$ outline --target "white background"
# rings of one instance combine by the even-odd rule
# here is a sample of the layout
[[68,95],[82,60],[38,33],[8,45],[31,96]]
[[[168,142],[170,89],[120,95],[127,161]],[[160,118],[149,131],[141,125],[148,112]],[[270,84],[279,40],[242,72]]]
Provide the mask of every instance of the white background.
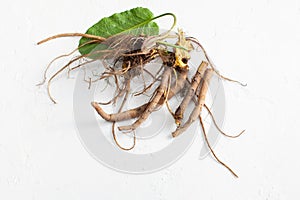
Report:
[[[0,9],[1,38],[0,55],[1,96],[0,105],[0,199],[44,199],[126,199],[207,199],[294,199],[299,196],[300,163],[298,153],[300,149],[299,119],[300,62],[299,56],[300,36],[300,0],[279,1],[272,0],[246,1],[231,0],[225,1],[195,1],[121,0],[51,1],[2,1]],[[182,28],[202,42],[210,56],[223,74],[248,83],[247,87],[243,88],[231,83],[225,83],[227,106],[225,130],[233,133],[244,128],[248,131],[238,139],[233,140],[222,137],[215,149],[218,155],[240,175],[239,179],[234,178],[210,157],[203,160],[198,159],[201,141],[200,136],[183,158],[170,167],[154,174],[142,175],[132,175],[119,173],[105,167],[92,158],[85,150],[77,137],[72,112],[72,95],[74,79],[67,79],[64,75],[53,84],[53,92],[59,102],[56,106],[49,101],[44,87],[39,88],[34,85],[41,80],[45,65],[54,57],[76,47],[78,39],[60,39],[41,46],[34,45],[39,40],[56,33],[69,32],[85,32],[87,28],[101,18],[137,6],[149,7],[156,15],[166,12],[176,13],[178,20],[177,26]]]

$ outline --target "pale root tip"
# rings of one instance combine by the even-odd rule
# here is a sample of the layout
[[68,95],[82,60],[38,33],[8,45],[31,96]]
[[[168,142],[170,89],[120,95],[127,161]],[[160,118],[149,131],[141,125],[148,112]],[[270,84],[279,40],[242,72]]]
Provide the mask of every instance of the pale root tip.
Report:
[[118,130],[121,131],[132,131],[133,129],[130,125],[128,126],[122,126],[118,127]]
[[172,135],[173,138],[177,137],[179,134],[179,132],[177,130],[173,132]]
[[96,102],[91,102],[91,104],[94,108],[98,105],[97,104]]

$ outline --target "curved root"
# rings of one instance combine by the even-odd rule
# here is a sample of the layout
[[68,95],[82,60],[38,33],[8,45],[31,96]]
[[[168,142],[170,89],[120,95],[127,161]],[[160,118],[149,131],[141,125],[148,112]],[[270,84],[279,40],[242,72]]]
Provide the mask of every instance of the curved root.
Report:
[[206,94],[208,90],[208,85],[210,80],[212,76],[212,71],[211,69],[207,69],[204,75],[203,82],[202,80],[203,84],[201,86],[200,93],[197,104],[193,110],[185,124],[181,126],[178,126],[177,128],[172,134],[173,137],[177,137],[190,127],[190,126],[198,117],[201,113],[203,105],[204,105],[205,101]]
[[118,127],[120,131],[123,131],[134,130],[138,127],[139,127],[141,123],[143,123],[157,106],[162,96],[165,92],[167,88],[167,84],[170,77],[171,71],[171,69],[170,68],[166,68],[162,76],[162,80],[160,85],[157,89],[155,94],[148,104],[145,110],[137,120],[131,125],[126,126],[122,126]]
[[186,38],[186,39],[191,41],[198,45],[202,50],[206,59],[213,70],[219,77],[223,79],[228,81],[237,83],[244,87],[248,85],[246,84],[244,84],[239,81],[228,78],[220,74],[216,69],[208,56],[208,55],[205,50],[203,46],[202,46],[198,40],[192,37],[190,37]]
[[134,130],[133,132],[133,137],[134,135],[133,144],[131,147],[127,148],[124,147],[120,145],[120,144],[117,140],[115,132],[115,123],[117,122],[113,122],[112,127],[112,132],[113,138],[117,146],[121,149],[127,151],[131,150],[135,147],[136,143],[136,135]]
[[203,135],[207,145],[214,157],[218,162],[226,168],[237,178],[238,178],[238,175],[228,166],[217,157],[210,144],[207,137],[204,126],[201,116],[199,116],[200,123],[202,128]]
[[205,103],[204,106],[208,112],[211,117],[214,124],[220,133],[227,137],[232,138],[236,138],[242,135],[245,131],[246,130],[242,130],[239,134],[235,135],[229,135],[227,134],[223,131],[221,129],[218,125],[211,111]]
[[183,118],[183,114],[194,95],[197,89],[198,87],[199,89],[200,82],[203,77],[208,65],[208,63],[206,62],[202,62],[198,68],[198,69],[192,80],[192,82],[189,88],[187,93],[181,103],[178,107],[176,111],[174,116],[175,122],[178,125],[180,125]]
[[49,37],[38,42],[37,45],[39,45],[49,41],[55,39],[63,37],[82,37],[96,40],[98,42],[102,42],[106,40],[107,39],[102,37],[89,34],[75,33],[62,33],[64,34],[59,34]]
[[[126,151],[130,150],[134,148],[136,144],[136,135],[134,130],[133,132],[134,136],[133,145],[131,147],[127,148],[122,147],[118,142],[116,138],[115,129],[115,123],[117,122],[113,122],[112,127],[112,134],[115,142],[117,146],[123,150],[127,150]],[[118,114],[119,113],[120,113],[124,106],[128,98],[129,93],[130,89],[130,80],[126,80],[126,84],[125,89],[126,92],[123,100],[121,105],[120,106]]]

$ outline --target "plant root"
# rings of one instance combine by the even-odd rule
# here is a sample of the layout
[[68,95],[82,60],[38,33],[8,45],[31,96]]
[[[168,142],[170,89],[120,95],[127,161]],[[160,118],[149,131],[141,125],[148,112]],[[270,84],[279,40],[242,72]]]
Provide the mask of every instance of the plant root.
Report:
[[106,40],[107,39],[99,36],[97,36],[88,34],[76,33],[62,33],[64,34],[59,34],[49,37],[38,42],[37,45],[39,45],[54,39],[65,37],[82,37],[90,39],[92,39],[98,42],[102,42]]
[[202,62],[198,68],[198,69],[195,75],[192,80],[192,82],[188,91],[183,100],[177,109],[174,116],[175,122],[178,126],[180,126],[183,116],[184,112],[186,108],[190,102],[196,91],[200,83],[201,79],[201,77],[202,79],[205,71],[206,71],[208,64],[207,62]]
[[116,145],[121,149],[127,151],[131,150],[135,147],[136,143],[136,134],[134,130],[133,132],[133,143],[131,147],[127,148],[123,147],[117,140],[116,134],[115,131],[115,123],[117,122],[113,122],[112,127],[112,132],[113,138],[115,142]]
[[48,95],[52,102],[56,104],[57,103],[54,99],[51,94],[50,88],[51,82],[55,77],[68,67],[74,62],[82,58],[82,56],[80,56],[68,62],[65,66],[60,69],[53,75],[52,75],[48,81],[47,88]]
[[238,178],[238,175],[228,166],[217,157],[210,144],[207,137],[203,122],[202,118],[199,114],[199,119],[202,129],[203,135],[207,145],[214,157],[217,161],[218,162],[230,171],[232,174],[233,175],[237,178]]
[[[212,119],[212,121],[220,133],[227,137],[236,138],[245,132],[245,129],[236,135],[228,135],[219,127],[211,111],[205,103],[211,77],[215,74],[221,79],[228,81],[237,83],[243,86],[247,85],[237,81],[226,77],[219,73],[211,61],[203,47],[198,40],[192,37],[186,37],[182,30],[178,29],[177,37],[178,41],[174,44],[166,43],[164,39],[170,37],[170,30],[158,36],[149,36],[129,34],[118,34],[105,38],[98,36],[88,34],[76,33],[65,33],[52,36],[45,39],[37,43],[39,45],[54,39],[65,37],[78,37],[87,38],[89,41],[81,45],[69,53],[54,58],[48,65],[45,70],[42,82],[37,85],[43,85],[47,80],[47,74],[50,67],[56,60],[71,55],[85,45],[90,44],[100,44],[105,46],[104,50],[95,49],[87,54],[78,56],[72,59],[65,65],[54,73],[49,79],[47,83],[47,92],[52,102],[56,103],[51,94],[50,87],[52,80],[69,67],[68,74],[72,71],[97,60],[101,60],[105,70],[93,78],[84,76],[84,81],[88,82],[90,88],[92,83],[104,79],[109,82],[113,77],[116,85],[113,96],[108,102],[91,102],[92,106],[96,111],[104,120],[112,122],[112,134],[114,142],[120,149],[128,151],[134,148],[136,144],[136,134],[135,130],[149,117],[151,113],[159,109],[165,104],[173,117],[177,126],[176,130],[172,134],[173,137],[177,137],[189,128],[193,122],[199,119],[205,141],[210,151],[215,159],[232,173],[236,177],[238,177],[236,173],[216,156],[208,140],[201,115],[203,107],[207,110]],[[132,79],[138,76],[143,80],[143,89],[132,95],[135,96],[146,94],[159,81],[159,86],[155,89],[148,102],[138,107],[124,111],[122,111],[130,93],[130,86]],[[194,49],[192,43],[198,45],[204,53],[205,59],[199,66],[191,81],[188,80],[188,75],[189,67],[187,63],[190,58],[189,52]],[[129,147],[123,147],[118,141],[115,129],[117,122],[126,120],[136,118],[135,122],[130,125],[123,126],[119,126],[118,130],[124,133],[133,132],[133,144]],[[164,65],[154,75],[145,68],[145,65],[159,57]],[[104,111],[100,105],[115,104],[119,98],[123,98],[117,113],[109,114]],[[172,110],[168,101],[180,92],[185,95],[182,100],[174,113]],[[183,117],[187,108],[192,100],[196,104],[186,122],[182,123]],[[148,73],[153,79],[150,84],[146,82],[144,73]],[[167,13],[151,19],[151,21],[165,15],[169,15],[173,16],[175,26],[176,18],[172,13]],[[76,60],[80,63],[74,67]],[[172,80],[172,73],[175,74]],[[169,50],[173,47],[173,51]]]
[[[147,108],[148,104],[148,103],[142,105],[138,107],[125,111],[118,113],[112,114],[108,114],[101,108],[97,102],[92,102],[91,104],[99,115],[104,119],[111,122],[118,121],[122,121],[139,117],[145,110]],[[168,95],[168,99],[170,99],[178,93],[183,88],[188,74],[188,70],[183,70],[179,73],[178,74],[178,78],[176,84],[172,84],[170,91]],[[163,104],[164,100],[165,99],[161,99],[158,104],[158,106]]]
[[157,106],[161,98],[167,89],[167,84],[170,77],[171,71],[172,70],[168,67],[166,67],[164,72],[162,76],[162,78],[160,86],[158,87],[154,96],[150,101],[147,106],[145,110],[137,120],[131,125],[125,126],[121,126],[117,128],[121,131],[125,131],[134,130],[138,127],[139,127],[141,123],[143,123]]
[[232,82],[237,83],[244,87],[248,85],[243,83],[242,83],[239,81],[228,78],[220,74],[216,69],[208,56],[208,53],[207,55],[206,51],[199,41],[195,38],[191,37],[189,37],[185,39],[193,42],[199,46],[203,52],[206,59],[210,66],[216,74],[217,75],[222,79],[224,79],[224,80]]
[[239,133],[235,135],[229,135],[227,134],[223,131],[221,129],[218,125],[211,111],[205,103],[204,106],[208,112],[211,117],[214,124],[220,133],[227,137],[232,138],[236,138],[242,135],[245,131],[246,130],[243,130]]
[[[130,150],[134,148],[136,144],[136,135],[134,130],[133,132],[133,145],[131,147],[127,148],[124,147],[120,145],[120,144],[117,140],[115,130],[115,126],[116,122],[113,122],[112,125],[112,132],[113,138],[117,146],[123,150],[129,151]],[[128,98],[128,97],[130,90],[130,80],[126,80],[125,93],[124,99],[123,100],[120,106],[118,113],[120,113],[124,106]]]
[[113,122],[118,121],[122,121],[138,117],[142,114],[147,107],[148,104],[145,104],[136,108],[131,109],[126,111],[120,112],[121,113],[108,114],[101,108],[97,102],[92,102],[91,104],[99,115],[104,119],[107,121]]
[[[56,104],[57,103],[51,94],[50,88],[51,82],[54,78],[67,68],[73,63],[81,59],[89,56],[95,54],[102,52],[109,52],[111,51],[107,50],[96,51],[88,54],[87,54],[75,57],[75,58],[70,61],[64,66],[57,71],[54,75],[52,75],[48,81],[47,88],[48,95],[51,101]],[[97,60],[90,60],[92,61],[87,61],[86,63],[77,65],[77,66],[69,70],[72,70],[81,66],[87,63],[89,63],[96,61]],[[104,76],[99,79],[99,80],[105,78]]]
[[[39,83],[38,82],[37,86],[43,85],[46,82],[47,78],[47,73],[51,65],[57,60],[61,58],[69,56],[76,52],[78,49],[88,44],[93,43],[98,41],[96,40],[93,40],[89,41],[81,45],[70,52],[66,54],[61,55],[56,57],[52,60],[50,62],[47,66],[44,72],[43,76],[43,80]],[[70,69],[69,71],[70,71],[74,69]]]
[[196,120],[201,113],[203,105],[204,105],[205,101],[206,93],[207,93],[210,79],[211,79],[213,70],[211,69],[207,69],[205,72],[202,85],[200,92],[200,95],[199,95],[197,104],[193,110],[187,121],[184,125],[180,126],[177,127],[177,128],[172,134],[173,137],[176,137],[181,134],[187,129],[188,129],[191,124]]

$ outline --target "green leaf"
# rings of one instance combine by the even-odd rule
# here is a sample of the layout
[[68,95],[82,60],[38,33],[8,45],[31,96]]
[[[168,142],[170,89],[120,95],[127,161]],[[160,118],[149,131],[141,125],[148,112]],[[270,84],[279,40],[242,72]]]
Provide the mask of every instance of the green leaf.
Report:
[[[159,32],[159,28],[157,24],[152,21],[154,17],[152,12],[146,8],[138,7],[130,10],[119,13],[113,14],[112,16],[103,18],[97,23],[95,24],[87,30],[86,34],[89,34],[99,36],[106,38],[119,34],[126,33],[130,32],[132,34],[157,35]],[[79,51],[82,55],[86,55],[95,49],[99,50],[103,50],[107,48],[104,44],[88,44],[81,46],[91,40],[90,39],[82,37],[79,42],[79,47],[80,45]]]

